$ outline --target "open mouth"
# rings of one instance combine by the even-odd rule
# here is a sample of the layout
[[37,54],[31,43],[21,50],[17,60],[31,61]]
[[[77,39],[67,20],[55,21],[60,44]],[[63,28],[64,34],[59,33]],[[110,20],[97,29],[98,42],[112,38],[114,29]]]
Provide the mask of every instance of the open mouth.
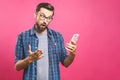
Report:
[[44,24],[41,25],[42,28],[46,28],[46,25]]

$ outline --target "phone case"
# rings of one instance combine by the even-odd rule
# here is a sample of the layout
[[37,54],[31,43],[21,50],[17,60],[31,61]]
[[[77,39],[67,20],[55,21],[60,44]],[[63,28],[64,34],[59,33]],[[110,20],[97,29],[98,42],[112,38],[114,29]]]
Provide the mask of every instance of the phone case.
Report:
[[74,34],[71,40],[72,41],[77,41],[78,40],[79,34]]

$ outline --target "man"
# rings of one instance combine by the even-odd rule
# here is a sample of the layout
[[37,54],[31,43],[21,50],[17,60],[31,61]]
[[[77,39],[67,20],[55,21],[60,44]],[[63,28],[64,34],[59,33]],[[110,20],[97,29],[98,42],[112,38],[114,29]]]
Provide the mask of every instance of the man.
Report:
[[[64,47],[64,43],[63,38],[61,34],[47,27],[53,18],[54,12],[54,7],[49,3],[39,3],[36,9],[35,16],[36,22],[33,27],[33,28],[19,34],[18,39],[16,44],[15,53],[16,58],[15,61],[15,67],[17,71],[24,69],[24,71],[23,80],[60,80],[60,76],[59,63],[60,62],[66,67],[68,67],[72,62],[75,56],[76,44],[76,42],[75,41],[71,41],[71,43],[67,43],[66,46],[67,47]],[[66,49],[70,52],[68,56],[66,50]]]

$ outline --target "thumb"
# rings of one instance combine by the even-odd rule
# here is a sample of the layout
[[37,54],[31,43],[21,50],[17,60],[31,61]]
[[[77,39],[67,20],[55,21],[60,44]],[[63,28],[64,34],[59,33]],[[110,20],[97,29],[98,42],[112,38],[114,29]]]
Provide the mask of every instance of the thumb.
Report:
[[29,43],[28,50],[29,54],[33,52],[31,50],[31,45]]
[[76,42],[78,41],[71,41],[70,43],[74,45],[76,45]]

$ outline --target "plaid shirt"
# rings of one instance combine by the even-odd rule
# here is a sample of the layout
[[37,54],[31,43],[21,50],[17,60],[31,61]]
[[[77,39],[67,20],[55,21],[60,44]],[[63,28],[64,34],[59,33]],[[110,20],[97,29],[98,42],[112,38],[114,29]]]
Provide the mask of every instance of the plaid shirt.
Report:
[[[48,28],[47,30],[48,34],[48,48],[49,64],[49,80],[60,80],[60,76],[59,63],[60,61],[63,65],[64,60],[67,56],[67,55],[64,45],[64,41],[62,35],[60,33],[56,32],[51,29]],[[27,57],[28,55],[28,46],[30,43],[31,47],[31,48],[33,52],[38,49],[38,41],[39,41],[37,37],[35,32],[34,27],[33,28],[27,31],[23,32],[20,35],[19,33],[18,39],[16,45],[15,52],[16,60],[15,58],[15,63],[19,60],[21,60]],[[37,61],[36,61],[32,62],[32,63],[28,65],[28,67],[24,69],[24,71],[23,80],[38,80],[36,79],[37,77]]]

